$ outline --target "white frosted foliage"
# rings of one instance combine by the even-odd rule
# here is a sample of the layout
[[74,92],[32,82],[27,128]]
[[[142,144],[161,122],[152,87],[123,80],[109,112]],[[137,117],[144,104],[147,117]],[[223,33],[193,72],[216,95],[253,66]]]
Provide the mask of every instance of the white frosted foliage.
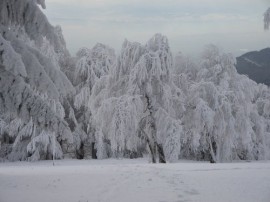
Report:
[[[1,0],[0,6],[0,159],[13,161],[22,160],[60,159],[65,157],[86,158],[136,158],[148,154],[152,162],[174,162],[181,158],[222,162],[236,160],[251,160],[270,159],[270,87],[251,81],[248,77],[238,74],[235,67],[235,58],[230,54],[221,52],[215,45],[207,45],[198,63],[180,53],[174,58],[171,52],[168,38],[160,34],[156,34],[144,44],[125,40],[118,56],[112,48],[99,43],[92,48],[81,48],[74,57],[70,57],[66,47],[61,27],[51,25],[42,11],[46,7],[45,0]],[[270,15],[269,8],[264,15],[265,30],[269,28]]]
[[264,14],[264,29],[268,29],[267,30],[269,29],[270,21],[270,8],[268,8]]
[[27,146],[27,151],[30,156],[30,160],[33,161],[46,158],[45,156],[50,155],[52,160],[53,156],[54,156],[55,159],[61,159],[63,155],[61,147],[57,141],[54,133],[52,133],[48,131],[42,131],[41,133],[33,138]]
[[24,77],[28,76],[27,75],[25,67],[19,54],[15,51],[14,50],[11,45],[10,42],[6,41],[0,34],[0,53],[2,60],[0,61],[2,66],[4,66],[6,71],[8,71],[14,75],[15,76],[20,75]]
[[[0,145],[1,149],[0,158],[6,159],[14,161],[19,160],[26,160],[34,154],[37,154],[36,150],[31,154],[27,152],[27,145],[42,131],[53,131],[58,147],[59,153],[70,153],[74,152],[72,146],[73,140],[72,133],[65,119],[65,115],[64,102],[67,97],[74,92],[74,88],[65,74],[62,70],[67,62],[62,61],[70,59],[59,27],[52,27],[38,5],[45,9],[45,0],[23,0],[19,1],[13,0],[4,0],[0,2],[0,75],[0,120],[3,120],[5,126],[1,126]],[[35,155],[34,160],[51,158],[49,150],[42,149],[43,153],[39,151],[39,155]],[[42,145],[46,138],[41,138],[37,144]],[[63,156],[59,154],[59,159]],[[61,145],[57,142],[61,142]]]

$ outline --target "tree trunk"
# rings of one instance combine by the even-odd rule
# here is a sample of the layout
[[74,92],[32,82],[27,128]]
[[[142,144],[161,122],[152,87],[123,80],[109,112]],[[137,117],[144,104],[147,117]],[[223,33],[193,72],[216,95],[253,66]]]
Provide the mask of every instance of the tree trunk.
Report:
[[[152,145],[151,154],[152,163],[156,163],[156,145]],[[150,143],[149,146],[150,148]]]
[[156,163],[156,148],[155,144],[151,144],[149,138],[146,138],[147,143],[149,147],[151,158],[152,163]]
[[211,139],[209,135],[208,136],[209,147],[210,153],[210,163],[216,163],[217,162],[216,155],[216,143],[211,141]]
[[163,148],[161,144],[157,144],[157,149],[159,157],[159,163],[166,163],[165,156]]
[[[139,126],[139,133],[144,135],[143,136],[146,138],[147,143],[149,147],[151,158],[152,163],[156,163],[157,161],[157,153],[159,157],[159,163],[166,163],[164,152],[163,148],[161,144],[157,144],[157,136],[156,121],[154,117],[154,111],[155,111],[151,103],[151,101],[148,95],[145,95],[146,101],[146,108],[145,112],[146,112],[150,113],[140,121]],[[148,129],[148,133],[147,135],[144,131],[144,128],[148,126],[150,130],[150,132]]]

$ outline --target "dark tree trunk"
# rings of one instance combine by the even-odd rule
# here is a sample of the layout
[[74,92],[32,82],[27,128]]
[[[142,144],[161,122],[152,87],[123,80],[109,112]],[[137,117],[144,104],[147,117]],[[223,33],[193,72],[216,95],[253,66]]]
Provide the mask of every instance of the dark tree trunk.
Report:
[[[154,113],[155,111],[151,103],[151,100],[149,96],[147,95],[145,95],[146,103],[146,108],[145,112],[146,112],[150,113],[140,121],[139,126],[139,136],[143,136],[146,140],[147,144],[148,144],[152,163],[156,163],[157,161],[157,153],[159,157],[159,163],[166,163],[164,152],[163,148],[161,144],[157,144],[157,135],[156,122],[154,117]],[[150,128],[150,132],[149,130],[147,135],[144,131],[144,128],[148,126]]]
[[151,154],[151,157],[152,163],[156,163],[156,149],[155,145],[150,146],[150,143],[149,145],[150,150]]
[[156,163],[156,149],[155,145],[151,144],[149,138],[146,136],[147,137],[146,140],[149,147],[151,158],[152,163]]
[[92,142],[92,157],[93,159],[97,159],[97,149],[95,148],[95,144],[96,143]]
[[157,149],[159,157],[159,163],[166,163],[165,156],[163,148],[161,144],[157,144]]
[[211,154],[210,156],[210,163],[216,163],[216,162],[213,158]]
[[214,142],[210,141],[209,145],[210,155],[210,163],[217,163],[216,158],[216,148],[217,150],[216,146],[216,142]]

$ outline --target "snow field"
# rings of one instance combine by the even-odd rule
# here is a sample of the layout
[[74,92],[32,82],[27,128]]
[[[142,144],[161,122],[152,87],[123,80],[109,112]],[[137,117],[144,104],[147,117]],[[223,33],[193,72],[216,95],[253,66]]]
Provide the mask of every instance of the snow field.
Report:
[[221,202],[269,202],[270,198],[270,162],[268,161],[212,164],[205,162],[182,161],[172,164],[149,164],[146,159],[128,160],[111,160],[64,160],[56,162],[56,166],[52,166],[52,161],[44,161],[32,163],[25,162],[9,163],[0,164],[0,202],[7,202],[103,202],[180,202],[184,201]]

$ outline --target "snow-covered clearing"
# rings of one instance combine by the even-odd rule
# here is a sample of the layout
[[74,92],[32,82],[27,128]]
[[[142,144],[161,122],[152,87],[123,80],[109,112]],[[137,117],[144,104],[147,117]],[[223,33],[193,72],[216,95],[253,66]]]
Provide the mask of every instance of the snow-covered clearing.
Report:
[[111,159],[109,160],[68,160],[56,161],[56,165],[52,167],[52,161],[43,161],[32,163],[27,162],[5,163],[0,163],[0,201],[5,202],[120,202],[169,202],[192,201],[205,201],[209,202],[213,201],[262,202],[270,202],[270,161],[248,162],[243,162],[212,164],[205,162],[182,161],[174,164],[149,164],[146,159],[128,160],[119,160]]

